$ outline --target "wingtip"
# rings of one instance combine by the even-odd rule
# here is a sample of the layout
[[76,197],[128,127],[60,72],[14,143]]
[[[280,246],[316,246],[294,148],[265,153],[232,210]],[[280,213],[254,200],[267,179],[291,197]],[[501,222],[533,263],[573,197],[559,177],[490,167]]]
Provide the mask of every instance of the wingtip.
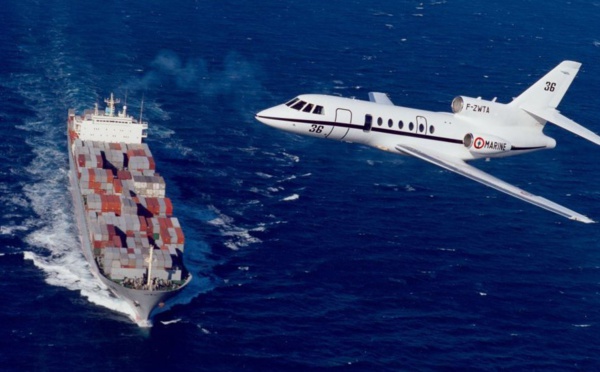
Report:
[[592,224],[597,223],[597,222],[585,216],[574,216],[569,219],[576,221],[588,224]]

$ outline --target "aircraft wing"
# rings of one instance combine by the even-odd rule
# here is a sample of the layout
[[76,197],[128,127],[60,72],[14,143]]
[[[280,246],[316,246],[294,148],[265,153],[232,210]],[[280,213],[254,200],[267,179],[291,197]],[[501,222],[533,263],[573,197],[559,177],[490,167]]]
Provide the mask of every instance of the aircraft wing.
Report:
[[419,149],[404,145],[397,145],[396,149],[408,155],[413,156],[461,175],[517,198],[567,218],[584,223],[594,223],[594,221],[585,216],[567,208],[542,197],[531,194],[521,189],[484,172],[474,167],[459,159],[449,159],[432,152]]
[[369,95],[369,99],[371,102],[375,102],[381,104],[395,106],[389,98],[387,94],[378,92],[369,92],[368,95]]

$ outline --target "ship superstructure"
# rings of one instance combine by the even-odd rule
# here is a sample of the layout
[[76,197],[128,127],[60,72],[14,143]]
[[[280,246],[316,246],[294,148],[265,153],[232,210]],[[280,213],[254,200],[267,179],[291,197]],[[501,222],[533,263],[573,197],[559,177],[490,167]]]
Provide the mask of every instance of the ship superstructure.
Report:
[[147,136],[147,123],[127,115],[127,106],[117,113],[115,105],[119,103],[111,93],[105,110],[99,111],[97,103],[94,109],[85,110],[82,115],[76,115],[74,108],[68,111],[68,141],[71,189],[81,238],[82,249],[93,273],[119,297],[127,301],[135,311],[138,322],[148,322],[153,310],[182,289],[192,278],[183,265],[184,235],[178,219],[173,214],[173,204],[166,194],[166,184],[164,179],[156,170],[156,165],[149,147],[143,141]]

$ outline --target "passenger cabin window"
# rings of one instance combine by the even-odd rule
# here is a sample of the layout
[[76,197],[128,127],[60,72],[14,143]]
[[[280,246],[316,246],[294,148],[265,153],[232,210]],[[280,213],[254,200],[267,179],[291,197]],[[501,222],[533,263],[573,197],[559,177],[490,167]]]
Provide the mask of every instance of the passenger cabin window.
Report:
[[389,119],[388,122],[388,127],[391,128],[392,128],[393,124],[393,123],[392,119]]
[[379,126],[381,126],[383,122],[382,118],[380,116],[377,120],[378,127]]
[[398,123],[398,125],[399,129],[403,129],[404,124],[402,120],[401,119]]

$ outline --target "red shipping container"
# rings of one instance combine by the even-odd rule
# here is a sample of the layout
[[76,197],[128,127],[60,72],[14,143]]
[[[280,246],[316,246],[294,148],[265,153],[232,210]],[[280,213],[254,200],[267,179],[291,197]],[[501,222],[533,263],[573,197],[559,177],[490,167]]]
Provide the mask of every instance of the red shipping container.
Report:
[[165,213],[167,217],[171,217],[173,214],[173,206],[171,201],[170,198],[164,198],[165,205],[166,209]]
[[98,168],[103,168],[103,163],[102,156],[100,155],[96,155],[97,167]]
[[177,244],[184,244],[184,237],[183,230],[180,228],[175,228],[175,229],[177,236]]
[[171,237],[167,228],[161,227],[160,232],[161,239],[162,239],[164,243],[168,244],[172,244]]
[[112,237],[113,246],[116,247],[121,248],[122,246],[121,238],[117,235],[116,235]]
[[122,183],[120,179],[114,179],[113,182],[113,188],[115,193],[120,194],[122,193],[123,188]]
[[145,218],[141,216],[138,216],[140,223],[140,230],[144,232],[147,232],[148,230],[148,225]]
[[131,172],[124,170],[118,170],[117,172],[117,176],[119,179],[126,180],[132,179],[132,177]]
[[111,239],[116,236],[116,230],[114,225],[108,224],[106,225],[107,227],[109,239]]

